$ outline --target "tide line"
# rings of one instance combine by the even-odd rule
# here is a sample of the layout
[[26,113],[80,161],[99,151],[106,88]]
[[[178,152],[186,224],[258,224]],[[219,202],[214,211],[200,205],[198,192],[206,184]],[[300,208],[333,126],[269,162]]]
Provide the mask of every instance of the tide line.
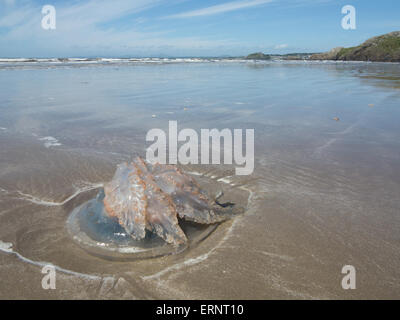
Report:
[[31,202],[35,204],[46,206],[61,206],[65,204],[80,194],[84,192],[87,192],[92,190],[97,189],[103,186],[103,185],[104,184],[101,183],[97,184],[93,184],[77,189],[77,191],[67,198],[61,202],[50,201],[38,198],[38,197],[18,191],[16,192],[20,195],[20,199],[25,200]]
[[57,271],[82,278],[93,280],[101,280],[102,278],[103,277],[99,276],[87,274],[77,272],[62,268],[51,263],[45,262],[35,261],[25,257],[16,251],[14,251],[12,247],[13,247],[12,243],[6,242],[4,242],[0,240],[0,252],[3,252],[9,254],[13,254],[18,257],[18,258],[24,262],[37,266],[42,267],[50,265],[54,267]]

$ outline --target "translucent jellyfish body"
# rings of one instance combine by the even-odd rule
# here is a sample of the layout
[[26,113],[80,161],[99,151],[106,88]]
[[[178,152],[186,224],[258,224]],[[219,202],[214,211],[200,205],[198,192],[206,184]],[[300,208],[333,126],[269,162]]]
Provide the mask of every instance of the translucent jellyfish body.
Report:
[[179,252],[203,239],[216,228],[217,224],[243,212],[244,209],[230,202],[220,203],[218,199],[224,194],[220,191],[214,196],[210,197],[191,176],[184,173],[175,166],[167,165],[152,165],[137,157],[131,164],[125,163],[119,165],[112,180],[104,186],[95,199],[85,202],[73,211],[68,220],[68,230],[78,244],[92,253],[109,258],[143,258]]

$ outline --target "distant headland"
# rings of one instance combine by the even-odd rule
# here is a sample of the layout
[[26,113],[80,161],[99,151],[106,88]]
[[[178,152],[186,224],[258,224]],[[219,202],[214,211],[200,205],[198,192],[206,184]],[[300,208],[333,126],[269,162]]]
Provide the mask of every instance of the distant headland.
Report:
[[340,47],[335,48],[328,52],[322,53],[295,53],[280,55],[270,55],[262,53],[254,53],[249,55],[244,59],[253,60],[267,60],[271,59],[294,60],[325,60],[348,61],[360,61],[383,62],[400,62],[400,31],[395,31],[390,33],[375,37],[369,39],[360,45],[355,47],[346,48]]

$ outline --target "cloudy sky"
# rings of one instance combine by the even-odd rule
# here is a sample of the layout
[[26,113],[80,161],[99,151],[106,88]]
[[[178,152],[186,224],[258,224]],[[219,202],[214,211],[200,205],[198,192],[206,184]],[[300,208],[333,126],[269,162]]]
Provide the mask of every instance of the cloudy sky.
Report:
[[[373,36],[400,29],[400,0],[233,0],[73,0],[69,1],[53,0],[0,0],[0,57],[69,57],[96,56],[111,57],[170,56],[211,56],[244,55],[252,52],[261,51],[269,53],[310,52],[324,51],[337,46],[353,46]],[[345,30],[341,28],[342,6],[352,4],[357,10],[357,30]],[[56,8],[56,30],[45,30],[41,27],[42,7],[48,4]]]

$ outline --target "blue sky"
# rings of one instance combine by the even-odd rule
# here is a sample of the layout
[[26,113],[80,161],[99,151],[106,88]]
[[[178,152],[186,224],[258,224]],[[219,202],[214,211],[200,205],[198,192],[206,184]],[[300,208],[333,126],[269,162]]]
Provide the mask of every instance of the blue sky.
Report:
[[[69,1],[53,0],[0,0],[0,57],[75,57],[90,56],[119,57],[152,56],[208,56],[245,55],[252,52],[280,53],[297,52],[316,52],[325,51],[337,46],[351,46],[356,45],[373,36],[400,29],[400,1],[394,0],[226,0],[76,0]],[[344,30],[341,26],[342,13],[340,8],[349,4],[356,8],[357,30]],[[41,28],[42,6],[48,4],[53,5],[56,9],[56,30],[45,30]]]

